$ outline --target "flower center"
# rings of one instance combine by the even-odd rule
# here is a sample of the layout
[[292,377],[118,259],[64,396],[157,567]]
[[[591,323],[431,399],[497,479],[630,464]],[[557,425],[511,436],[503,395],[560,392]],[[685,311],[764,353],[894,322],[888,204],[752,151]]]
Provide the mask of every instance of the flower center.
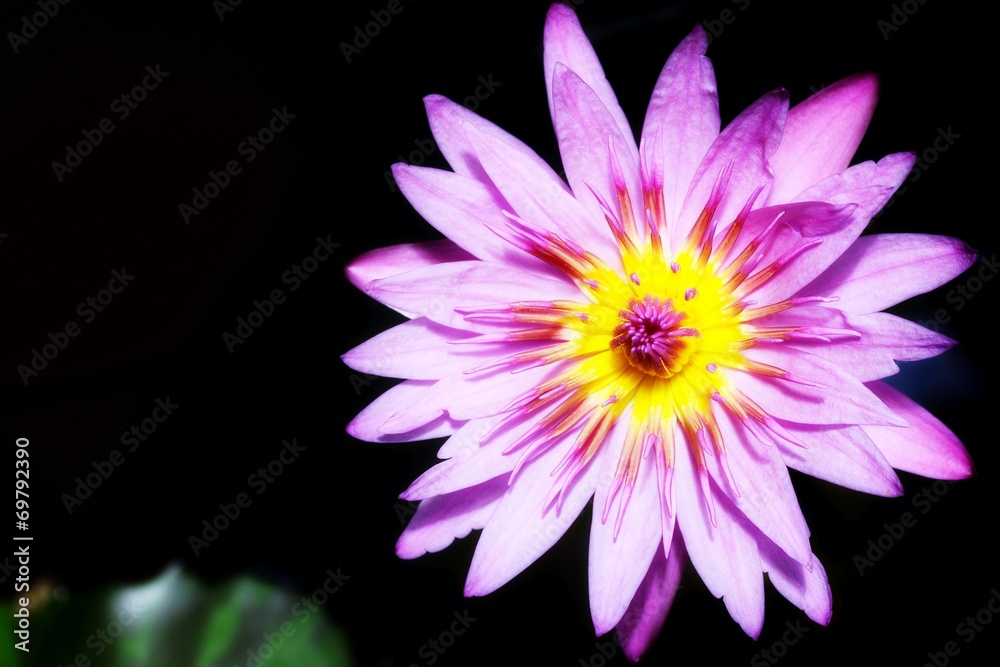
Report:
[[686,338],[700,336],[698,329],[682,326],[687,316],[673,307],[673,301],[646,294],[640,302],[630,298],[628,307],[619,312],[618,317],[621,322],[613,331],[613,337],[610,342],[611,349],[622,352],[632,366],[648,374],[667,379],[681,370],[692,353]]

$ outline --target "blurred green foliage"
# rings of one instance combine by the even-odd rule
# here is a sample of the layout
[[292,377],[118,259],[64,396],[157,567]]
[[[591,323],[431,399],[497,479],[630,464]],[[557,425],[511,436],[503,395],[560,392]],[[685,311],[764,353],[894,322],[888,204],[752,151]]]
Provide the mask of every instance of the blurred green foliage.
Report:
[[320,607],[302,604],[302,595],[247,576],[210,587],[172,567],[151,582],[131,587],[113,588],[97,594],[70,596],[63,590],[34,586],[30,615],[30,654],[17,650],[13,609],[0,614],[0,665],[15,667],[269,667],[351,667],[345,635],[328,620]]

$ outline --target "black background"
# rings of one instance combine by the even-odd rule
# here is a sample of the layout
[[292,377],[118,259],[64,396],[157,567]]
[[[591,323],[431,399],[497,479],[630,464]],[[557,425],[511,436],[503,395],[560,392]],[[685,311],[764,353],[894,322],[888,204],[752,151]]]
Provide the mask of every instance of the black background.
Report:
[[[414,561],[397,560],[392,547],[402,528],[396,496],[433,461],[438,442],[383,446],[359,442],[345,434],[344,425],[394,381],[360,378],[339,361],[343,352],[401,319],[348,285],[342,266],[364,250],[436,237],[385,179],[387,169],[430,137],[420,98],[434,92],[460,101],[474,93],[480,76],[501,83],[477,110],[559,164],[540,67],[545,3],[410,2],[348,63],[341,49],[385,2],[351,2],[328,6],[246,0],[220,19],[212,3],[90,3],[71,1],[15,54],[6,38],[0,48],[0,152],[3,164],[0,273],[4,306],[0,358],[0,442],[11,452],[16,436],[31,438],[34,575],[65,585],[71,595],[152,577],[176,561],[210,582],[249,572],[308,593],[337,567],[350,578],[324,609],[345,630],[358,665],[385,667],[428,664],[419,647],[448,628],[453,613],[467,610],[478,620],[436,664],[587,664],[597,648],[587,606],[586,559],[589,509],[554,548],[514,581],[486,598],[465,600],[461,592],[476,538]],[[906,3],[912,15],[886,38],[877,21],[891,19],[892,3],[711,2],[688,4],[584,1],[577,8],[628,118],[638,127],[656,76],[674,45],[698,22],[730,18],[708,49],[717,71],[723,123],[771,87],[786,86],[794,103],[851,72],[876,70],[883,80],[882,99],[856,160],[931,147],[940,129],[960,135],[871,226],[872,231],[940,233],[959,236],[989,259],[996,250],[994,109],[996,10],[934,0]],[[906,492],[898,500],[869,497],[797,474],[793,480],[834,591],[834,617],[828,629],[813,625],[780,664],[922,664],[952,640],[962,648],[955,665],[989,664],[1000,648],[1000,620],[966,643],[955,633],[958,622],[982,609],[1000,582],[995,539],[998,488],[994,396],[997,283],[989,282],[959,309],[946,296],[971,273],[893,310],[921,322],[943,308],[951,319],[941,329],[963,343],[939,358],[906,366],[898,382],[961,436],[977,464],[976,478],[952,485],[924,515],[911,502],[932,481],[901,473]],[[647,664],[748,664],[803,615],[769,587],[767,619],[758,643],[745,636],[690,569]],[[291,437],[308,449],[214,542],[195,558],[187,538],[246,487],[249,474],[272,460]],[[168,397],[181,407],[70,515],[61,497],[121,445],[120,434],[151,415],[155,399]],[[187,225],[177,208],[232,158],[243,162],[243,171]],[[232,354],[221,337],[275,288],[288,299]],[[26,386],[16,369],[71,319],[82,331]],[[852,560],[908,510],[918,521],[863,577]],[[74,171],[57,180],[51,165],[108,116],[116,127]],[[236,147],[284,107],[297,116],[253,162],[245,164]],[[280,277],[327,236],[341,247],[294,293]],[[136,279],[88,324],[76,311],[77,304],[107,286],[112,270],[124,268]],[[170,75],[124,120],[109,105],[158,64]],[[37,4],[13,0],[0,10],[0,32],[16,31]],[[425,163],[446,167],[436,151]]]

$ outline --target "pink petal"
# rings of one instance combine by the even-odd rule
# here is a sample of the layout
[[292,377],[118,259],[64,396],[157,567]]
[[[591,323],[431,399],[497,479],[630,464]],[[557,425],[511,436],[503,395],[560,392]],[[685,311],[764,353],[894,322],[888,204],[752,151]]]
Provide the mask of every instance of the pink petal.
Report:
[[903,487],[891,465],[861,427],[855,426],[838,427],[785,423],[784,427],[795,437],[805,444],[807,448],[780,442],[778,446],[786,465],[806,474],[858,491],[886,497],[902,496]]
[[797,307],[783,313],[761,320],[762,324],[781,326],[800,326],[839,329],[852,331],[861,335],[856,337],[844,336],[831,337],[831,342],[816,340],[794,340],[786,345],[811,352],[844,369],[864,383],[883,378],[899,372],[895,361],[912,361],[933,357],[951,348],[957,342],[908,320],[886,313],[874,313],[866,315],[849,314],[832,307]]
[[469,260],[473,258],[467,251],[463,250],[450,240],[444,239],[435,241],[397,245],[371,250],[357,257],[346,266],[345,273],[350,282],[360,289],[373,280],[400,274],[416,268],[450,262]]
[[762,248],[757,251],[762,255],[758,267],[764,269],[787,253],[794,258],[772,278],[750,293],[749,297],[761,303],[772,303],[786,298],[788,294],[814,275],[814,270],[806,259],[808,255],[817,251],[817,246],[804,249],[796,256],[795,250],[805,244],[834,238],[840,233],[859,223],[855,215],[858,208],[856,204],[834,204],[812,201],[772,206],[752,211],[749,215],[742,231],[730,253],[730,258],[741,253],[749,242],[756,238],[777,219],[775,226]]
[[370,282],[365,288],[366,293],[384,304],[405,309],[452,328],[474,331],[496,331],[497,327],[467,320],[454,309],[499,305],[520,301],[581,300],[581,291],[570,282],[534,274],[526,271],[512,271],[508,266],[472,260],[418,268],[403,274]]
[[[626,142],[621,146],[632,155],[637,155],[637,149],[630,125],[618,102],[614,92],[606,78],[602,67],[573,10],[565,4],[556,3],[551,6],[547,15],[544,30],[544,39],[543,65],[550,110],[554,121],[556,117],[555,89],[554,78],[559,63],[575,73],[596,95],[616,126],[621,137]],[[599,143],[606,143],[606,134],[600,138]]]
[[452,492],[479,484],[495,477],[512,471],[520,456],[521,452],[503,453],[507,448],[536,426],[536,418],[526,416],[482,444],[471,438],[483,430],[483,420],[471,420],[450,438],[465,441],[466,446],[460,448],[452,445],[453,456],[429,469],[414,481],[400,497],[407,500],[418,500]]
[[688,188],[701,161],[719,134],[720,124],[716,80],[711,61],[704,56],[709,42],[701,26],[697,26],[672,53],[660,74],[653,91],[642,130],[642,136],[645,146],[651,147],[660,132],[664,168],[664,196],[667,219],[670,225],[677,220]]
[[772,417],[798,423],[827,424],[880,424],[905,425],[902,419],[880,401],[867,387],[844,370],[826,361],[821,357],[799,350],[785,350],[772,346],[758,346],[744,352],[746,358],[779,368],[805,380],[822,385],[818,387],[739,371],[732,371],[733,383],[749,398],[757,403]]
[[459,429],[442,445],[437,454],[439,459],[445,459],[468,456],[469,453],[480,448],[480,442],[504,416],[502,415],[485,418],[470,420]]
[[810,532],[800,508],[784,462],[776,447],[763,444],[750,434],[744,426],[735,421],[727,410],[716,409],[717,421],[723,438],[728,466],[737,489],[733,490],[721,468],[718,455],[707,457],[707,466],[718,487],[726,493],[740,511],[763,533],[794,559],[806,563],[811,557]]
[[[704,207],[720,173],[729,165],[733,167],[725,197],[716,214],[721,226],[731,222],[745,205],[751,194],[760,185],[771,186],[772,176],[767,161],[779,145],[788,105],[788,91],[778,90],[765,95],[752,104],[727,126],[715,140],[704,157],[693,178],[679,217],[673,224],[673,248],[679,248]],[[762,196],[766,197],[768,188],[766,187]]]
[[909,174],[916,160],[915,153],[903,152],[887,155],[877,162],[868,161],[854,165],[815,184],[794,197],[793,202],[822,201],[837,204],[855,203],[859,205],[859,215],[867,220],[874,216]]
[[677,491],[678,524],[693,565],[709,590],[715,597],[723,599],[730,614],[746,633],[756,639],[762,627],[764,615],[764,590],[762,572],[756,539],[757,532],[747,518],[733,506],[726,495],[710,484],[715,510],[715,526],[708,510],[707,500],[702,491],[687,446],[680,444],[675,448],[676,460],[675,486]]
[[897,390],[883,382],[874,382],[866,385],[891,409],[899,414],[909,422],[909,428],[894,428],[878,426],[865,426],[864,429],[894,468],[936,479],[954,480],[970,477],[973,472],[973,465],[970,455],[961,442],[946,426],[926,410]]
[[342,361],[351,368],[360,372],[390,377],[426,380],[434,380],[471,366],[482,363],[481,354],[467,346],[457,345],[448,342],[466,338],[473,334],[437,324],[425,318],[421,317],[388,329],[342,355]]
[[465,129],[469,143],[495,186],[510,205],[509,210],[536,226],[559,235],[564,239],[579,241],[579,231],[588,225],[587,212],[568,190],[564,182],[533,153],[527,154],[514,150],[499,139],[466,124]]
[[775,181],[768,201],[777,203],[790,201],[801,192],[816,183],[847,168],[869,124],[877,102],[879,83],[875,74],[858,74],[839,81],[823,89],[790,109],[779,148],[770,159]]
[[447,171],[425,167],[417,167],[398,163],[393,166],[393,173],[398,187],[417,212],[435,228],[469,253],[480,259],[542,271],[547,271],[546,265],[497,236],[490,228],[503,229],[507,221],[501,211],[510,207],[491,184],[487,185],[471,177]]
[[495,415],[516,399],[565,369],[563,365],[554,364],[549,366],[532,368],[519,373],[513,373],[505,369],[473,374],[461,372],[454,373],[440,380],[421,395],[421,401],[387,418],[379,429],[385,433],[407,432],[445,410],[452,420],[463,421]]
[[593,90],[575,72],[558,63],[555,68],[553,83],[553,116],[560,152],[570,187],[589,213],[586,217],[589,226],[580,232],[589,250],[613,266],[619,252],[598,202],[589,189],[593,187],[607,202],[617,204],[618,196],[609,151],[609,139],[613,144],[633,208],[640,206],[642,201],[639,190],[638,155],[632,139],[628,138],[632,148],[626,149],[626,138]]
[[619,505],[627,491],[622,491],[611,506],[606,522],[602,520],[606,500],[616,481],[615,475],[629,425],[627,416],[623,415],[606,439],[603,447],[607,449],[600,478],[595,493],[589,552],[589,589],[590,605],[596,634],[601,635],[609,631],[618,623],[643,580],[663,537],[659,508],[659,497],[661,485],[652,455],[640,462],[637,478],[616,538],[615,536]]
[[[907,176],[916,157],[908,152],[886,156],[877,163],[867,162],[852,166],[840,173],[826,179],[802,192],[795,198],[795,202],[826,202],[833,205],[856,206],[851,213],[851,218],[825,233],[809,235],[820,237],[823,242],[798,254],[768,282],[754,293],[754,298],[762,302],[774,302],[792,296],[832,264],[858,237],[873,217]],[[781,252],[792,249],[782,247]]]
[[546,163],[529,147],[520,140],[491,122],[464,107],[440,95],[430,95],[424,98],[424,102],[432,132],[442,154],[456,173],[475,178],[485,184],[489,184],[491,179],[487,175],[467,138],[467,131],[464,126],[469,125],[495,138],[505,146],[507,150],[517,154],[520,158],[533,164],[534,168],[546,172],[554,183],[567,193],[569,189]]
[[428,381],[406,380],[385,392],[358,414],[346,427],[348,433],[359,440],[382,443],[408,442],[450,436],[462,426],[462,422],[448,417],[443,410],[430,411],[424,414],[407,429],[389,433],[382,430],[387,419],[398,412],[403,411],[420,402],[426,391],[434,382]]
[[687,559],[683,541],[679,533],[675,533],[670,550],[670,557],[665,557],[662,550],[657,550],[646,576],[635,595],[629,607],[616,628],[626,657],[634,662],[639,661],[659,633],[674,599]]
[[445,495],[438,496],[422,501],[396,544],[396,553],[402,559],[414,559],[426,553],[437,552],[447,547],[457,538],[464,538],[474,529],[482,528],[493,513],[506,489],[506,477],[498,477],[480,485]]
[[961,241],[950,237],[918,234],[880,234],[860,238],[820,275],[802,290],[804,294],[824,296],[839,296],[837,307],[844,311],[863,314],[876,312],[896,304],[912,296],[929,291],[959,275],[976,261],[976,253]]
[[762,537],[759,544],[761,561],[770,581],[780,593],[794,605],[805,612],[810,619],[822,625],[827,625],[832,617],[832,594],[825,570],[819,560],[812,554],[806,565],[791,558],[780,548]]
[[554,480],[551,474],[565,454],[572,441],[567,437],[533,460],[527,463],[506,493],[484,529],[476,548],[465,587],[466,596],[482,596],[492,592],[509,581],[545,553],[566,531],[593,495],[603,455],[600,451],[567,492],[559,512],[553,505],[546,508]]

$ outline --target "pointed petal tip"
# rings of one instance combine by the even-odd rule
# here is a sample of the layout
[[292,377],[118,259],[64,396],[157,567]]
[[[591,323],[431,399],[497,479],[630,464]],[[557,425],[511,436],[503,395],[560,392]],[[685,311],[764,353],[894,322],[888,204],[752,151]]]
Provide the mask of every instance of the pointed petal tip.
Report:
[[617,624],[617,622],[609,623],[607,618],[602,619],[597,616],[592,608],[592,620],[595,631],[595,636],[600,637],[613,630]]
[[358,417],[355,417],[352,421],[347,424],[345,428],[346,432],[352,437],[359,440],[363,440],[365,439],[361,436],[361,432],[357,423],[358,421]]
[[433,93],[427,95],[422,98],[425,108],[429,111],[433,108],[438,108],[452,103],[450,99],[440,94]]
[[877,102],[881,88],[881,81],[879,75],[874,72],[858,72],[839,80],[832,84],[821,89],[815,93],[815,97],[821,98],[836,94],[841,97],[844,103],[854,103],[864,106],[874,107]]
[[356,356],[355,352],[356,348],[339,355],[342,363],[353,370],[359,370],[355,366]]
[[977,475],[976,466],[968,451],[962,446],[960,450],[953,451],[951,459],[943,463],[934,473],[934,478],[950,481],[958,481],[971,478]]
[[547,11],[545,27],[548,28],[550,21],[554,22],[557,21],[570,20],[578,22],[578,19],[575,10],[567,4],[560,2],[554,2]]
[[873,101],[877,100],[881,90],[881,77],[875,72],[859,72],[842,79],[833,86],[839,86],[850,87],[856,90],[860,93],[865,93],[872,97]]
[[350,261],[345,265],[343,270],[345,276],[351,284],[361,291],[365,291],[365,287],[370,280],[367,273],[363,267],[363,260],[366,255],[362,255]]
[[426,552],[416,549],[414,549],[407,539],[405,532],[398,540],[395,546],[395,552],[398,558],[405,560],[411,560],[419,557]]
[[623,646],[623,652],[628,661],[634,664],[639,663],[648,650],[648,647],[635,647],[631,645]]
[[901,151],[903,152],[892,153],[885,156],[876,162],[876,165],[884,169],[899,167],[900,169],[905,168],[905,173],[908,174],[916,163],[917,157],[917,151]]
[[475,597],[480,597],[486,595],[491,591],[484,589],[481,584],[481,580],[477,579],[473,579],[471,571],[465,583],[463,591],[463,596],[468,598]]
[[709,43],[709,38],[704,28],[700,23],[696,23],[690,32],[681,41],[674,50],[677,51],[687,48],[701,56],[706,54]]

